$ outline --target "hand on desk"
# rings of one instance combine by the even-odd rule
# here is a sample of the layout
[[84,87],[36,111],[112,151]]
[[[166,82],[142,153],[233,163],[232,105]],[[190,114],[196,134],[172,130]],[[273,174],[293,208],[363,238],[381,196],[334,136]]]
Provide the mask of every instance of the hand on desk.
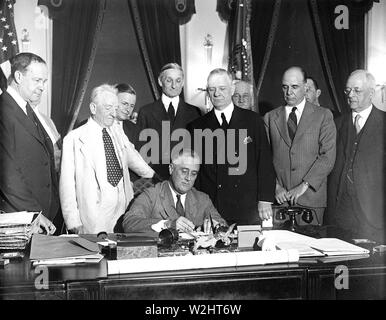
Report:
[[47,218],[43,215],[40,215],[39,225],[40,229],[39,228],[39,233],[44,233],[44,231],[47,235],[54,234],[56,230],[56,228],[52,222]]

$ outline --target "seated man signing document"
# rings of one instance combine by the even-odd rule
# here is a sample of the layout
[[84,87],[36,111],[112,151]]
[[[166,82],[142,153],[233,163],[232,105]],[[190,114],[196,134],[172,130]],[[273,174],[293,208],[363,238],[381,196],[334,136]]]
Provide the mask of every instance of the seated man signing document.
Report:
[[158,232],[165,228],[174,228],[183,232],[191,232],[197,227],[204,226],[204,232],[208,232],[211,227],[211,219],[215,228],[218,224],[223,225],[227,225],[214,206],[208,195],[195,189],[193,186],[199,170],[200,164],[199,156],[193,151],[189,149],[180,150],[178,154],[172,157],[172,162],[169,166],[170,176],[169,180],[161,182],[145,190],[134,202],[129,210],[125,214],[123,222],[123,227],[125,232],[151,231],[152,230]]

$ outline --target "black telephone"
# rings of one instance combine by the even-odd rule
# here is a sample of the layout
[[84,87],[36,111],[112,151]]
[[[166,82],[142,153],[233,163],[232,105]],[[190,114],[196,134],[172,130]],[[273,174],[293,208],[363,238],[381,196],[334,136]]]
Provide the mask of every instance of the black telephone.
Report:
[[285,221],[283,226],[284,228],[295,232],[298,225],[295,219],[296,215],[302,215],[302,220],[308,224],[310,224],[313,220],[314,213],[316,217],[315,211],[313,209],[298,207],[285,207],[283,208],[282,208],[277,211],[275,216],[276,220],[286,220],[286,216],[288,216],[290,220]]

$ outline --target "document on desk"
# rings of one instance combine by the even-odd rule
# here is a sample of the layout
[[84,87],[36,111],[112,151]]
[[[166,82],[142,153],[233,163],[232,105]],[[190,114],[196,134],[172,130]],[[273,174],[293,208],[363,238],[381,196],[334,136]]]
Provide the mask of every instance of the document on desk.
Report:
[[63,237],[34,234],[32,239],[30,255],[30,259],[38,262],[37,264],[48,264],[52,265],[61,264],[86,263],[95,263],[100,261],[103,257],[103,256],[99,254],[99,246],[95,243],[79,237]]
[[333,238],[324,238],[318,239],[293,232],[285,230],[270,230],[266,231],[263,231],[262,248],[264,251],[264,244],[270,250],[280,249],[281,250],[295,249],[299,251],[299,257],[312,257],[344,255],[367,254],[368,250],[339,239]]
[[320,239],[316,239],[309,245],[313,248],[322,252],[328,256],[347,255],[364,254],[368,254],[369,250],[363,248],[347,242],[336,238],[322,238]]

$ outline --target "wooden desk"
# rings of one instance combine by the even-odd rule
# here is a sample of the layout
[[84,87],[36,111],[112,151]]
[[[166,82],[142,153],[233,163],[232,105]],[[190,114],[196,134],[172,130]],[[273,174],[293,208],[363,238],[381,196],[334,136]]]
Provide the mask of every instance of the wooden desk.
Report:
[[[311,262],[302,262],[295,264],[281,264],[261,266],[253,266],[233,268],[221,268],[201,270],[136,274],[128,274],[117,276],[107,276],[107,264],[105,260],[97,265],[49,268],[49,289],[36,289],[34,282],[39,274],[35,274],[28,260],[20,262],[13,262],[0,271],[0,299],[133,299],[139,299],[143,300],[152,299],[179,299],[183,300],[200,299],[208,300],[213,299],[229,300],[260,299],[386,299],[386,255],[377,254],[364,259],[331,263]],[[335,277],[335,268],[339,265],[347,266],[349,274],[349,289],[337,290],[334,285]]]

